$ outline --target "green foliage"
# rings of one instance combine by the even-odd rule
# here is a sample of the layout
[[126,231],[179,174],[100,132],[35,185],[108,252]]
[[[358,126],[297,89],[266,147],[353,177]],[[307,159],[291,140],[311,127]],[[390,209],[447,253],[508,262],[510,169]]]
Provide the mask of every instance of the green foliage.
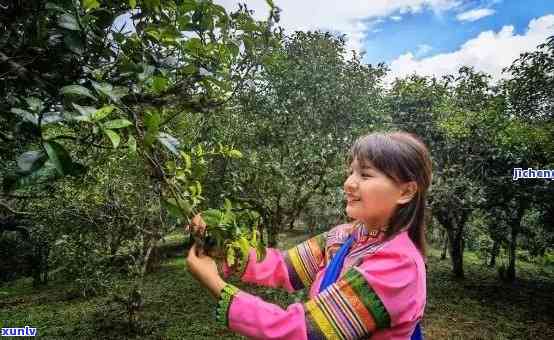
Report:
[[538,259],[540,260],[539,265],[546,266],[554,266],[554,253],[547,253],[541,258]]
[[66,175],[72,173],[72,162],[71,158],[69,154],[62,145],[54,141],[44,143],[44,147],[50,160],[54,165],[58,171],[60,175]]
[[214,209],[210,209],[203,212],[202,216],[207,225],[206,234],[206,242],[205,247],[210,252],[227,260],[227,264],[232,267],[244,268],[248,259],[249,252],[252,247],[256,250],[258,260],[265,258],[265,247],[260,237],[260,234],[257,228],[260,222],[260,215],[253,211],[241,207],[239,203],[234,206],[227,198],[221,210]]
[[[30,240],[20,233],[12,232],[5,232],[0,235],[0,282],[11,281],[20,277],[21,276],[30,276],[32,270],[29,259],[32,257],[32,248]],[[15,265],[18,270],[13,270]]]
[[[378,83],[384,73],[384,66],[363,65],[357,57],[347,57],[344,39],[320,32],[297,32],[272,49],[264,62],[262,72],[242,87],[232,109],[212,117],[201,131],[203,136],[235,146],[244,152],[244,157],[235,162],[222,162],[216,165],[206,185],[215,188],[221,188],[221,192],[234,192],[243,202],[247,202],[263,217],[262,227],[268,231],[270,244],[275,244],[275,237],[282,228],[295,222],[311,200],[315,202],[326,195],[327,189],[340,185],[343,173],[335,170],[342,168],[343,154],[356,134],[378,126],[382,123],[384,114],[379,111],[377,104],[382,96]],[[218,201],[219,192],[212,190],[208,199]]]
[[552,96],[554,89],[554,36],[551,36],[543,43],[538,46],[536,50],[523,53],[506,70],[510,72],[512,76],[506,83],[506,88],[510,104],[509,108],[510,112],[526,120],[535,120],[552,123],[554,102]]
[[60,92],[65,95],[72,95],[83,96],[91,98],[91,99],[96,100],[96,98],[91,92],[88,88],[78,85],[69,85],[61,88]]
[[[184,143],[175,136],[187,136],[190,132],[172,125],[181,116],[192,112],[205,114],[225,106],[231,96],[261,60],[267,47],[275,43],[272,25],[276,17],[274,8],[269,22],[255,21],[245,5],[233,14],[211,1],[124,1],[106,2],[84,0],[54,3],[39,1],[27,6],[17,3],[9,4],[0,24],[6,34],[0,41],[1,61],[10,60],[6,71],[9,76],[0,88],[3,97],[14,98],[0,104],[0,111],[9,112],[6,124],[2,118],[2,137],[10,136],[10,143],[18,148],[2,155],[11,165],[2,169],[3,188],[6,195],[25,195],[27,190],[36,193],[48,187],[52,192],[75,195],[80,198],[59,210],[61,220],[67,219],[70,212],[78,214],[74,231],[68,231],[66,220],[63,228],[52,225],[48,227],[55,240],[67,240],[54,249],[54,257],[75,257],[63,271],[85,287],[83,293],[93,289],[98,275],[91,271],[97,262],[83,266],[90,258],[76,252],[81,246],[102,263],[113,262],[119,249],[126,248],[131,260],[132,276],[141,280],[151,263],[155,263],[157,241],[178,224],[186,223],[204,199],[202,181],[208,165],[206,157],[222,156],[237,159],[242,156],[236,148],[222,144],[205,152],[200,144]],[[114,170],[113,154],[105,150],[124,148],[116,157],[142,159],[142,166],[135,162],[132,166],[143,173],[135,188],[127,186],[131,177],[117,177],[131,193],[138,194],[145,178],[149,180],[151,193],[145,194],[148,204],[142,215],[128,212],[145,208],[139,200],[113,196],[114,188],[102,190],[110,199],[104,204],[118,204],[124,211],[109,210],[109,214],[126,227],[119,229],[103,215],[98,187],[87,185],[93,195],[83,195],[84,185],[66,187],[65,176],[83,176],[86,167],[103,160],[107,168],[93,167],[95,172],[87,180],[94,179],[103,184],[113,182],[104,176]],[[117,31],[113,20],[133,7],[131,31]],[[52,209],[58,196],[38,204],[43,209]],[[242,53],[239,45],[247,45]],[[83,234],[87,242],[77,238]],[[94,228],[84,230],[92,223]],[[55,264],[64,263],[57,258]],[[98,227],[104,221],[105,228]]]
[[63,279],[73,283],[73,287],[82,297],[103,293],[110,285],[110,270],[106,255],[102,253],[97,244],[96,235],[92,234],[88,234],[77,238],[70,238],[67,236],[63,236],[54,243],[53,252],[51,263],[57,270],[57,275],[63,276]]
[[[509,69],[513,77],[493,86],[490,76],[466,66],[440,80],[415,75],[395,81],[389,90],[381,84],[387,71],[385,65],[368,65],[346,51],[345,39],[321,32],[297,32],[287,37],[275,26],[281,11],[268,0],[269,20],[257,22],[245,4],[232,14],[212,1],[135,0],[123,1],[56,1],[9,2],[0,14],[1,101],[0,106],[0,243],[16,252],[5,254],[21,272],[4,265],[6,276],[25,274],[38,249],[49,249],[52,278],[69,281],[81,296],[102,295],[123,273],[127,281],[116,291],[117,308],[103,300],[97,314],[125,312],[130,326],[140,328],[140,314],[156,317],[141,307],[168,303],[149,286],[147,274],[160,266],[159,242],[201,212],[208,225],[207,238],[200,241],[215,255],[241,268],[251,247],[263,258],[263,244],[275,245],[284,227],[305,226],[313,233],[343,221],[343,156],[356,136],[379,129],[399,129],[416,133],[430,146],[434,168],[430,210],[448,236],[454,272],[463,274],[464,250],[468,261],[489,262],[497,246],[506,275],[519,258],[525,270],[535,263],[550,264],[553,241],[552,184],[538,181],[511,181],[513,167],[553,168],[552,87],[552,39],[516,60]],[[193,330],[214,336],[213,328],[194,322],[188,315],[182,318]],[[163,337],[179,337],[190,329],[176,322]],[[128,17],[125,30],[115,27],[116,17]],[[201,296],[187,284],[182,296]],[[449,281],[441,292],[459,289]],[[16,230],[7,220],[25,227]],[[429,334],[445,335],[434,328]],[[173,276],[166,281],[183,282]],[[149,300],[144,291],[157,297]]]

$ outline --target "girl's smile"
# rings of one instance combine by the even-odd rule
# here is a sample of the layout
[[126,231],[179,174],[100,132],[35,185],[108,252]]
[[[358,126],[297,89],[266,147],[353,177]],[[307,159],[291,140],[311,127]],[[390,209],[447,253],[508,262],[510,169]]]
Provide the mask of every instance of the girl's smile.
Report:
[[347,202],[346,209],[348,216],[354,219],[362,221],[367,226],[371,228],[377,228],[386,227],[397,205],[407,203],[411,198],[415,192],[414,183],[410,184],[406,183],[402,184],[397,183],[382,172],[376,169],[368,162],[361,163],[356,159],[350,164],[349,175],[344,184],[345,197]]

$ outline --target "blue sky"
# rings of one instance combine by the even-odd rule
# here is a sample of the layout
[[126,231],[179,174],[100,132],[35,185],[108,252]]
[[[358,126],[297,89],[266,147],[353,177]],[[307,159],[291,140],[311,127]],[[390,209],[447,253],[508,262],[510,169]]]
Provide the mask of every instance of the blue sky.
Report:
[[[463,43],[477,36],[482,32],[487,30],[498,31],[504,26],[509,25],[514,26],[514,34],[524,34],[531,19],[538,18],[548,14],[554,14],[554,0],[506,0],[497,2],[485,1],[467,1],[454,10],[438,13],[429,9],[416,13],[395,14],[385,18],[381,18],[383,22],[376,23],[367,33],[367,38],[361,43],[366,52],[364,60],[369,63],[376,63],[380,61],[390,62],[405,53],[419,51],[417,57],[427,57],[438,54],[457,51]],[[490,15],[474,21],[461,21],[457,19],[457,15],[475,9],[488,9],[495,12]]]
[[[439,77],[443,75],[456,73],[461,66],[471,66],[492,76],[493,82],[511,76],[502,71],[511,64],[521,53],[534,50],[550,36],[554,36],[554,0],[272,0],[282,10],[279,24],[289,34],[298,30],[320,30],[347,35],[347,49],[364,55],[363,62],[371,64],[385,62],[390,70],[386,77],[386,82],[415,73],[422,75]],[[239,3],[247,3],[258,19],[266,19],[269,11],[266,0],[213,0],[231,11],[235,10]]]
[[[501,70],[510,65],[521,53],[533,50],[549,36],[554,35],[554,0],[299,0],[272,0],[282,10],[279,25],[288,33],[298,30],[320,30],[347,35],[347,48],[364,54],[363,62],[374,64],[385,61],[390,70],[386,78],[387,82],[413,73],[439,77],[443,75],[456,73],[461,66],[472,66],[477,70],[491,75],[494,81],[510,76]],[[266,0],[213,0],[230,10],[235,9],[238,2],[246,2],[260,20],[267,17],[268,7]]]

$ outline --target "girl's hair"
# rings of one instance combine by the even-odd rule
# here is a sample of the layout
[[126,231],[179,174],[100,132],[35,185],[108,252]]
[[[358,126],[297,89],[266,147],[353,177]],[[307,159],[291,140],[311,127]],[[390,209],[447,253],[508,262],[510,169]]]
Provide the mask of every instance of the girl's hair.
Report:
[[414,135],[405,132],[374,133],[358,138],[351,148],[348,160],[348,165],[356,158],[360,164],[370,162],[372,166],[383,173],[398,184],[413,181],[417,182],[417,192],[409,202],[398,206],[389,221],[388,229],[384,232],[388,238],[395,234],[408,225],[408,235],[424,257],[426,253],[425,228],[426,197],[432,178],[432,165],[428,149],[422,141]]

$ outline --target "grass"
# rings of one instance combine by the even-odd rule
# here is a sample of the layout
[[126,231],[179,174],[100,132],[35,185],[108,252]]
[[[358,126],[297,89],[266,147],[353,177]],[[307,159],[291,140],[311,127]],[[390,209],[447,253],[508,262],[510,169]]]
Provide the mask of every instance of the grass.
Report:
[[[3,327],[20,327],[28,325],[37,328],[40,338],[47,339],[223,339],[244,339],[215,324],[214,315],[215,301],[195,281],[185,269],[181,239],[174,236],[160,246],[166,258],[157,272],[147,275],[144,285],[145,306],[141,316],[141,330],[139,334],[130,333],[125,321],[126,317],[122,308],[110,301],[109,294],[88,298],[81,298],[69,293],[66,284],[54,283],[37,290],[32,288],[30,280],[24,279],[0,286],[0,318],[3,322]],[[467,253],[465,260],[466,280],[455,280],[450,274],[450,262],[439,260],[439,251],[431,250],[428,260],[428,299],[423,326],[426,339],[554,339],[554,268],[539,268],[535,265],[522,262],[518,263],[518,281],[512,285],[498,282],[495,270],[485,267],[475,254]],[[306,296],[304,290],[292,295],[276,290],[237,284],[246,290],[284,307],[293,302],[305,300]],[[305,239],[306,235],[299,233],[290,233],[281,238],[280,247],[286,248]],[[119,287],[127,287],[131,283],[123,277],[117,280]]]
[[531,263],[518,263],[518,279],[514,284],[503,283],[497,280],[497,270],[485,267],[473,252],[465,255],[465,280],[454,279],[450,274],[450,264],[448,260],[441,261],[437,250],[431,250],[428,263],[428,298],[423,326],[427,337],[431,339],[554,339],[554,315],[552,311],[554,307],[554,269],[535,268]]

